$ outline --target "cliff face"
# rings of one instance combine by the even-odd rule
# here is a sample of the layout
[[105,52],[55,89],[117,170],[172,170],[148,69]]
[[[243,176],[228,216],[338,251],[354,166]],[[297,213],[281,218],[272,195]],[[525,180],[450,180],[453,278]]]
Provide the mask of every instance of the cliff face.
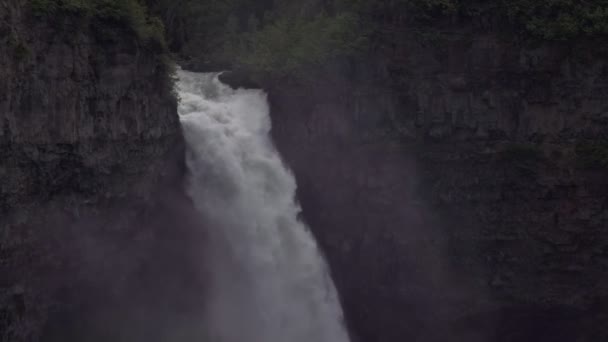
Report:
[[339,288],[351,328],[359,341],[461,341],[596,341],[608,338],[603,322],[608,318],[608,173],[606,166],[608,127],[608,64],[597,42],[531,45],[488,30],[465,25],[447,27],[431,42],[416,29],[405,25],[392,29],[395,35],[364,61],[321,76],[314,86],[275,86],[270,89],[274,139],[296,175],[304,213],[328,257]]
[[[99,34],[114,27],[93,27],[60,15],[51,22],[31,15],[21,0],[0,0],[0,7],[0,190],[0,341],[102,340],[119,339],[155,341],[174,335],[178,320],[185,325],[187,308],[196,307],[196,297],[189,297],[192,303],[180,302],[180,293],[185,295],[185,277],[192,287],[197,283],[189,269],[197,240],[194,216],[189,202],[180,190],[183,170],[183,145],[176,107],[159,53],[146,51],[132,34],[123,30],[107,31],[105,38]],[[161,277],[166,280],[161,284],[156,280]],[[177,271],[176,263],[184,267]]]

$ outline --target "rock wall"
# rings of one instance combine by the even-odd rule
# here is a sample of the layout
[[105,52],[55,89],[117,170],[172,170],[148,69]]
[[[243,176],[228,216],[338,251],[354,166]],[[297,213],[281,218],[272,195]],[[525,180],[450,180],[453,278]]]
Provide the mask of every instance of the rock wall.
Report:
[[608,144],[608,65],[599,41],[535,44],[482,27],[460,23],[433,30],[433,35],[421,34],[420,28],[397,22],[367,58],[320,73],[314,85],[275,84],[269,88],[272,111],[274,139],[297,178],[304,214],[326,252],[342,296],[349,324],[357,341],[374,342],[407,341],[598,341],[608,338],[603,322],[608,318]]
[[194,334],[191,314],[199,308],[200,282],[196,251],[202,237],[189,201],[181,191],[183,171],[183,144],[176,106],[161,54],[143,47],[132,32],[103,23],[94,28],[79,18],[58,15],[51,20],[32,16],[25,1],[0,0],[0,167],[0,341],[159,341]]

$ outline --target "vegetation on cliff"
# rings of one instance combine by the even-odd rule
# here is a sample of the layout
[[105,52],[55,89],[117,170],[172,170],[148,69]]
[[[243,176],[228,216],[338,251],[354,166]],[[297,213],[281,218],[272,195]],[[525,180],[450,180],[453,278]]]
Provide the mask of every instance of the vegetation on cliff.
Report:
[[358,14],[348,8],[332,2],[312,1],[264,1],[242,0],[223,1],[215,0],[183,0],[179,1],[157,0],[150,0],[149,3],[154,12],[162,17],[168,28],[170,48],[180,52],[183,57],[196,58],[203,55],[212,68],[228,67],[248,70],[255,73],[271,74],[275,76],[291,75],[301,73],[304,67],[319,65],[337,57],[349,55],[364,45],[365,38]]
[[59,17],[69,17],[89,24],[98,31],[105,33],[105,37],[111,37],[113,32],[107,32],[110,23],[129,30],[146,46],[162,51],[166,50],[165,34],[163,22],[157,17],[149,15],[146,6],[137,0],[30,0],[30,8],[33,15],[40,18],[51,18],[55,20]]
[[319,66],[342,57],[347,57],[370,48],[372,42],[379,37],[386,40],[386,32],[391,30],[392,25],[408,22],[415,27],[436,27],[446,23],[465,22],[484,16],[491,17],[512,29],[513,34],[524,34],[531,38],[545,40],[565,40],[608,34],[608,0],[590,0],[583,3],[576,0],[497,0],[490,2],[458,0],[307,0],[78,0],[30,0],[32,12],[37,17],[67,16],[84,19],[100,29],[107,37],[106,26],[94,24],[100,22],[114,22],[131,30],[144,45],[162,50],[170,49],[185,58],[198,59],[197,64],[207,64],[209,68],[237,68],[253,73],[278,76],[301,75],[312,66]]
[[602,0],[586,1],[582,2],[577,0],[552,0],[548,1],[526,0],[505,0],[505,6],[508,16],[528,32],[539,38],[553,40],[562,40],[571,39],[582,36],[603,35],[608,33],[608,1]]
[[[162,19],[152,14],[145,2],[138,0],[28,0],[27,5],[28,12],[35,21],[44,21],[51,27],[68,35],[77,34],[82,31],[92,32],[98,43],[107,46],[123,41],[132,41],[138,49],[144,51],[148,56],[156,59],[157,73],[163,79],[169,92],[173,92],[175,79],[175,65],[169,51],[166,40],[165,27]],[[22,59],[29,54],[29,47],[22,41],[18,39],[12,44],[14,48],[14,54],[18,59]]]
[[339,57],[352,55],[358,51],[365,51],[376,37],[386,38],[386,33],[394,25],[409,22],[412,27],[438,27],[447,23],[466,22],[485,17],[502,28],[510,27],[511,32],[533,39],[550,40],[568,40],[588,36],[608,35],[608,0],[593,0],[582,2],[575,0],[497,0],[489,2],[460,0],[302,0],[147,0],[148,6],[161,17],[167,26],[171,48],[181,53],[183,57],[201,58],[212,67],[240,68],[267,74],[283,75],[300,73],[309,66],[320,65]]
[[580,142],[576,147],[576,154],[580,165],[586,168],[597,169],[604,169],[608,168],[608,141],[588,141],[584,142]]
[[401,7],[415,14],[420,18],[428,19],[440,16],[457,16],[461,18],[468,18],[483,15],[493,15],[499,18],[506,19],[507,23],[517,32],[525,33],[535,38],[546,40],[566,40],[584,36],[591,36],[608,34],[608,1],[600,0],[581,1],[577,0],[548,0],[544,1],[532,0],[497,0],[489,2],[458,0],[400,0]]

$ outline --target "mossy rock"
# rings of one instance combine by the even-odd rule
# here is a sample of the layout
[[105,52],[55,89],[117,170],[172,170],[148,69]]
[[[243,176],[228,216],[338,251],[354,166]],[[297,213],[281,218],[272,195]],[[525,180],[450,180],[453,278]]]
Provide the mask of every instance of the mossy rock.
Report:
[[108,40],[125,29],[129,31],[145,46],[157,51],[166,51],[165,30],[162,22],[158,17],[150,16],[145,6],[136,0],[29,0],[29,11],[35,18],[56,21],[60,18],[66,18],[90,25],[97,35]]
[[518,143],[506,145],[504,149],[499,152],[500,159],[506,161],[524,161],[529,162],[534,161],[538,161],[542,160],[543,154],[541,149],[538,145],[534,144]]
[[576,148],[576,153],[577,159],[580,165],[585,168],[596,169],[608,169],[608,142],[587,142],[578,144]]

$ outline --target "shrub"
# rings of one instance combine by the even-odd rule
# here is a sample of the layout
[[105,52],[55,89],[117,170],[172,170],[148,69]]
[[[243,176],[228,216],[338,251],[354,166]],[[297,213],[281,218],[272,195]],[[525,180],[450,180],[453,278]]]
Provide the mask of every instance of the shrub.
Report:
[[281,18],[269,24],[258,30],[242,35],[232,35],[225,47],[225,54],[236,56],[236,65],[252,71],[281,76],[295,73],[307,66],[319,65],[333,58],[350,54],[363,44],[365,37],[358,33],[356,18],[349,14],[339,14],[335,16],[321,14],[312,19],[300,18]]
[[[138,39],[147,45],[151,45],[164,50],[166,46],[164,35],[164,27],[161,20],[148,14],[146,8],[137,0],[30,0],[30,8],[34,16],[39,17],[55,18],[59,16],[66,16],[84,20],[97,25],[102,26],[108,22],[115,22],[123,25],[134,33]],[[97,27],[102,31],[104,29]]]
[[14,49],[14,53],[17,60],[21,61],[27,58],[31,53],[31,52],[28,46],[26,46],[24,42],[20,41],[21,42],[18,42]]
[[506,161],[519,162],[525,162],[538,161],[542,159],[542,151],[538,145],[526,143],[527,144],[513,143],[506,146],[500,153],[501,159]]
[[13,55],[17,61],[22,61],[26,59],[31,54],[31,50],[21,38],[14,32],[8,35],[8,40],[6,41],[8,49],[12,49]]
[[590,168],[608,168],[608,142],[588,142],[579,144],[576,148],[576,152],[577,158],[579,162],[583,167]]
[[500,0],[485,3],[462,0],[394,0],[389,3],[359,0],[359,2],[380,12],[398,15],[405,13],[415,20],[432,25],[437,24],[437,19],[459,14],[461,18],[470,17],[472,13],[477,13],[480,5],[490,5],[488,13],[504,19],[511,25],[514,30],[542,40],[569,40],[584,36],[595,36],[608,34],[608,0],[602,0]]
[[51,16],[63,13],[67,13],[79,15],[88,15],[93,9],[93,1],[87,0],[30,0],[31,10],[35,16]]
[[603,35],[608,33],[608,2],[604,0],[594,0],[582,2],[577,0],[549,0],[545,1],[531,0],[504,0],[506,11],[509,17],[526,31],[537,37],[549,40],[565,40],[586,35]]

